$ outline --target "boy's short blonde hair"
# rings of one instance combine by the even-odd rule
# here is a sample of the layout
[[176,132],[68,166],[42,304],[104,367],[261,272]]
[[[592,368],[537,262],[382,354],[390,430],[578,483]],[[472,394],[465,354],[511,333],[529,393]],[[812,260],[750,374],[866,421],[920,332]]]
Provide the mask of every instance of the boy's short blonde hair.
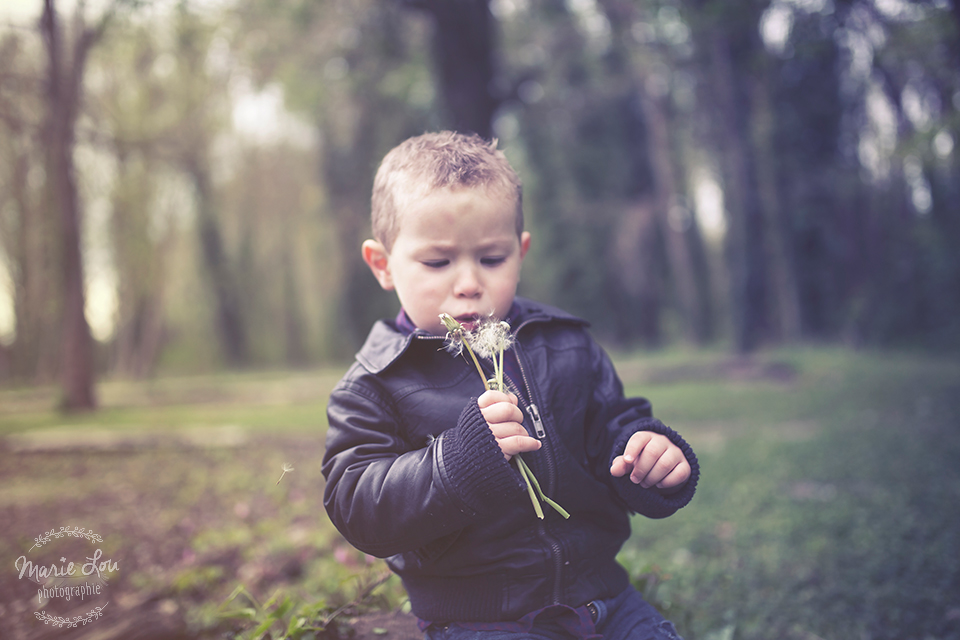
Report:
[[374,237],[389,251],[399,232],[399,214],[409,200],[438,189],[483,188],[516,200],[516,223],[518,236],[523,233],[522,186],[519,177],[502,152],[497,149],[497,140],[487,141],[477,135],[443,131],[409,138],[391,150],[383,159],[374,180],[371,204],[371,223]]

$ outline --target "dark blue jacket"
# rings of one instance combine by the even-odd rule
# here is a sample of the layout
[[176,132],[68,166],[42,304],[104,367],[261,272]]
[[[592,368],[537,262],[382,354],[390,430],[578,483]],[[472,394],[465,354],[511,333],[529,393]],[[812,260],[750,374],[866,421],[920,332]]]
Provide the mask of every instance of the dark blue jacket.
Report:
[[[512,620],[551,604],[582,605],[592,600],[615,595],[628,585],[628,575],[614,559],[630,532],[631,511],[653,518],[667,517],[692,499],[700,469],[693,451],[679,435],[651,416],[651,405],[643,398],[625,399],[620,381],[608,357],[587,332],[585,322],[556,309],[518,298],[515,351],[529,398],[521,402],[528,431],[543,441],[539,451],[522,454],[546,493],[571,514],[568,521],[544,504],[545,520],[537,519],[517,467],[505,460],[475,401],[485,388],[473,364],[442,350],[443,340],[420,331],[404,336],[392,322],[378,321],[349,371],[332,392],[328,409],[329,427],[323,470],[326,481],[324,504],[332,521],[347,540],[362,551],[383,558],[402,579],[417,617],[435,622]],[[694,473],[680,491],[669,495],[609,475],[610,465],[637,429],[665,434],[682,449]]]

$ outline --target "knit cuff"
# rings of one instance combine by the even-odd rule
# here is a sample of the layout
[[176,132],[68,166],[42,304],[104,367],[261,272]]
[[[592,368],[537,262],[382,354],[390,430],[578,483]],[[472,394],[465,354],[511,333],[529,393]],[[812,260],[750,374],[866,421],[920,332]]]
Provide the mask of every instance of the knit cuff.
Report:
[[440,463],[447,480],[463,502],[478,513],[487,513],[503,508],[503,500],[521,496],[524,488],[521,478],[504,457],[496,439],[479,409],[476,398],[471,398],[460,415],[457,426],[442,434]]
[[630,437],[637,431],[649,431],[667,436],[671,441],[680,448],[691,467],[691,475],[685,484],[675,493],[665,494],[654,488],[645,489],[629,480],[629,473],[619,478],[612,477],[613,485],[617,493],[632,510],[651,518],[663,518],[669,516],[690,502],[695,492],[700,475],[700,470],[697,458],[691,447],[678,433],[655,418],[644,416],[631,425],[632,429],[625,431],[615,444],[609,462],[610,466],[616,457],[622,454]]

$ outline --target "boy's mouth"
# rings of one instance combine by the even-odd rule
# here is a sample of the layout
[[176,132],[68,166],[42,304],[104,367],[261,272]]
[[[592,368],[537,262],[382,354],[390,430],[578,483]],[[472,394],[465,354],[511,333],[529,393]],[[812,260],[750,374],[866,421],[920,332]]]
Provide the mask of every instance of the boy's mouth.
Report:
[[479,314],[465,314],[456,317],[455,319],[462,325],[465,330],[471,331],[475,328],[477,323],[479,319]]

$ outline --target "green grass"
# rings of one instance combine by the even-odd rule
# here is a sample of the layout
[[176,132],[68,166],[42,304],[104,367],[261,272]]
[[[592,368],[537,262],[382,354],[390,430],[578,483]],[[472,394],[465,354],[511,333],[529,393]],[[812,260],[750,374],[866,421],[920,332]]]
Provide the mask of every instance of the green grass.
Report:
[[226,374],[214,376],[196,376],[174,377],[141,382],[120,380],[100,381],[96,391],[100,408],[97,412],[63,415],[56,410],[57,390],[52,387],[0,389],[0,435],[54,427],[89,427],[138,431],[233,425],[259,432],[316,430],[325,426],[325,409],[328,393],[342,372],[337,369],[293,373],[283,372]]
[[[952,359],[905,353],[864,353],[819,349],[768,352],[742,363],[716,352],[671,352],[627,355],[616,359],[628,392],[651,398],[656,415],[686,436],[700,457],[702,477],[694,502],[673,516],[657,522],[638,517],[621,558],[655,603],[669,614],[687,640],[960,638],[960,364]],[[120,578],[109,586],[118,607],[98,625],[164,610],[171,627],[193,636],[216,637],[237,623],[221,619],[225,601],[242,585],[246,592],[227,607],[241,608],[257,622],[295,627],[299,616],[328,617],[380,575],[384,567],[346,546],[323,514],[319,462],[322,452],[325,399],[340,370],[159,379],[144,383],[109,381],[99,384],[100,412],[66,417],[54,412],[55,392],[50,389],[0,389],[0,561],[11,562],[40,532],[71,523],[104,532],[104,545],[122,560]],[[11,617],[18,601],[28,599],[12,571],[0,575],[5,603],[0,623],[11,638],[31,637],[28,616]],[[377,590],[371,606],[396,607],[404,596],[393,579]],[[264,605],[239,607],[247,594]],[[286,461],[295,469],[276,484]]]
[[851,354],[840,352],[792,352],[766,355],[766,361],[788,364],[796,374],[791,380],[738,382],[706,381],[666,385],[646,384],[641,390],[654,400],[655,413],[686,435],[699,454],[703,479],[693,503],[674,516],[662,521],[635,519],[634,534],[621,559],[638,574],[653,565],[670,577],[656,590],[657,603],[672,615],[686,638],[960,638],[960,363],[904,354]]

